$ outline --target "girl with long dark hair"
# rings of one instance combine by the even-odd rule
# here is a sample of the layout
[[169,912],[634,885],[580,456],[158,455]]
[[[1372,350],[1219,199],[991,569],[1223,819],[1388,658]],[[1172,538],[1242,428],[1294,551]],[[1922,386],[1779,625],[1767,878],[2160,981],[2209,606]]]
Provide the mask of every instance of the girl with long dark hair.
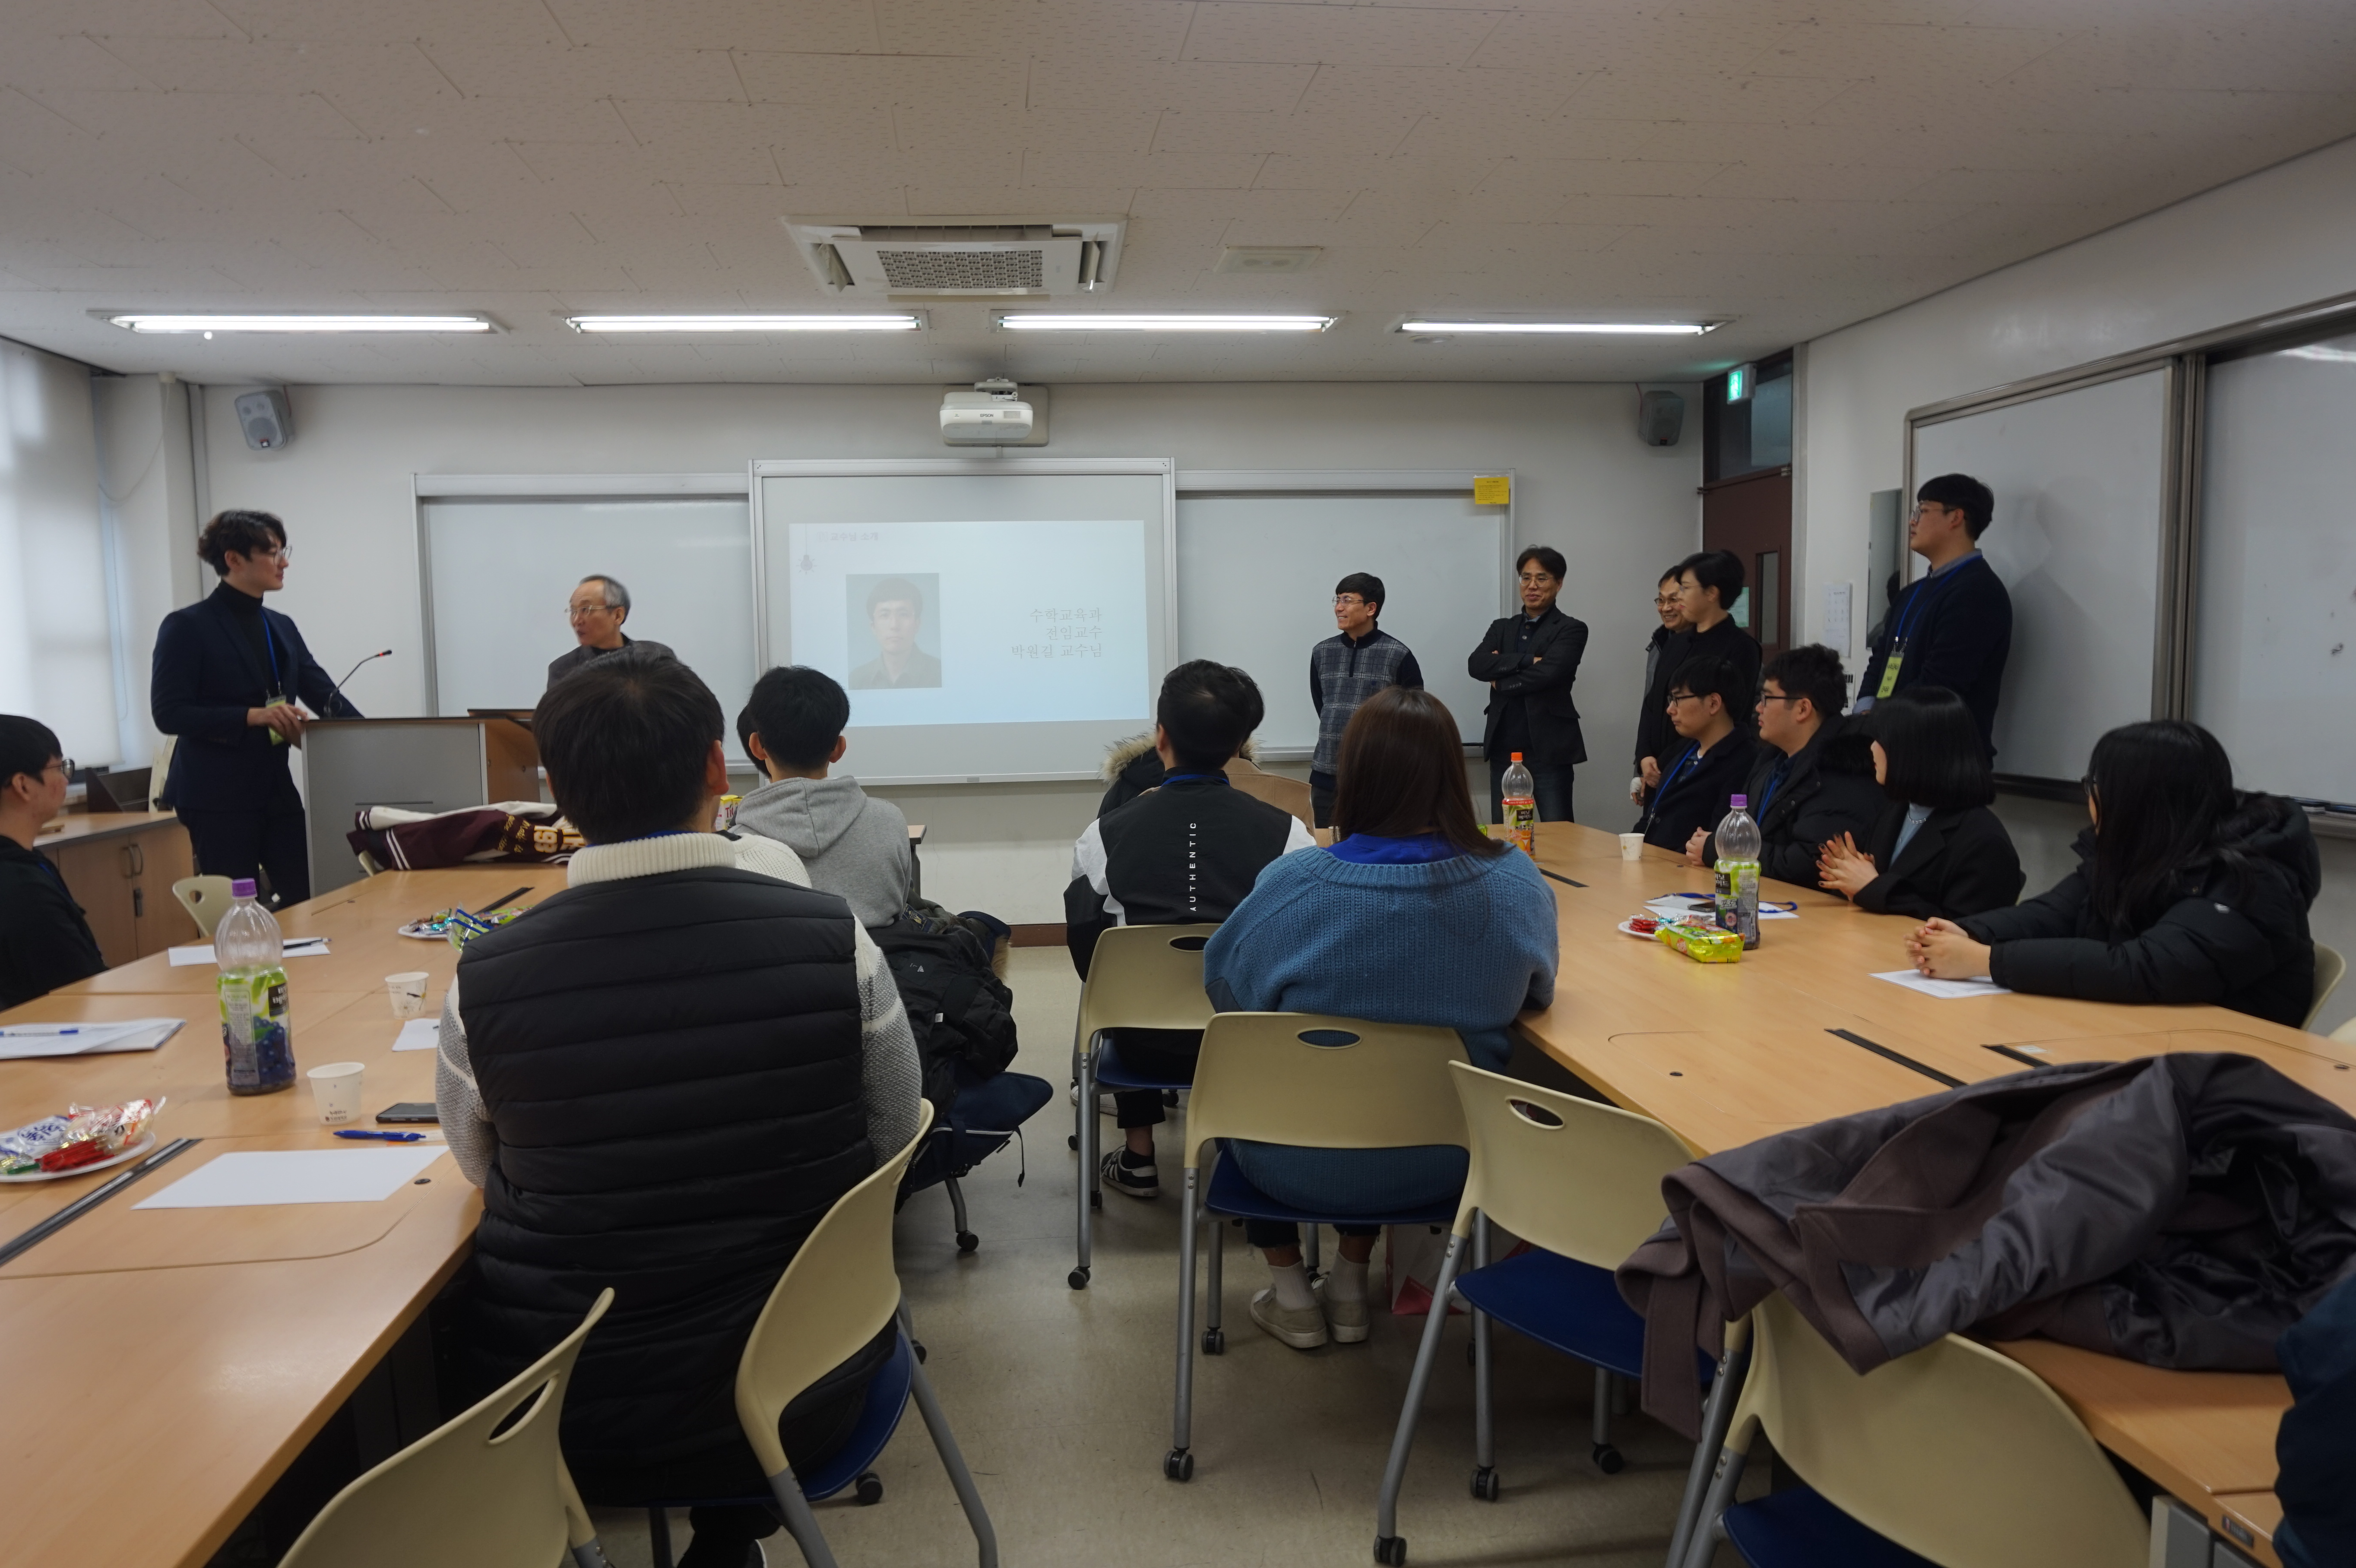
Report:
[[[1554,899],[1530,858],[1484,835],[1473,814],[1458,725],[1442,703],[1424,689],[1391,686],[1365,700],[1343,735],[1332,848],[1285,855],[1263,868],[1252,891],[1211,938],[1204,955],[1206,989],[1222,1010],[1309,1012],[1457,1029],[1473,1063],[1501,1070],[1511,1051],[1506,1029],[1524,1008],[1550,1005],[1558,949]],[[1379,1214],[1448,1201],[1465,1179],[1466,1154],[1456,1147],[1328,1151],[1238,1141],[1228,1152],[1251,1183],[1280,1201],[1330,1215]],[[1248,1221],[1248,1241],[1264,1251],[1275,1277],[1250,1305],[1254,1321],[1285,1344],[1302,1349],[1367,1338],[1366,1264],[1378,1227],[1342,1223],[1337,1260],[1321,1298],[1310,1291],[1292,1223]]]
[[2092,826],[2077,839],[2081,866],[2053,890],[2029,902],[1954,922],[1934,918],[1908,939],[1917,969],[1933,978],[1988,976],[2011,989],[2109,1002],[2211,1003],[2296,1028],[2311,1006],[2315,962],[2307,913],[2321,882],[2319,857],[2303,811],[2282,797],[2235,790],[2229,759],[2213,736],[2195,723],[2170,720],[2123,725],[2097,741],[2084,784]]
[[1918,686],[1881,700],[1863,721],[1870,728],[1874,770],[1889,801],[1861,850],[1847,833],[1823,846],[1818,863],[1818,880],[1870,912],[1959,919],[2013,904],[2025,881],[2015,848],[2002,824],[1989,808],[1995,794],[1989,759],[1976,720],[1960,697],[1944,688]]

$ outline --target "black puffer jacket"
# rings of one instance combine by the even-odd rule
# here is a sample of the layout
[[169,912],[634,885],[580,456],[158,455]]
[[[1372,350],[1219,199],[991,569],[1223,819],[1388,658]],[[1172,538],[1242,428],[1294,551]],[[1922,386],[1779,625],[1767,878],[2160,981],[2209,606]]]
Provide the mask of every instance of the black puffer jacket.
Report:
[[[1822,726],[1810,743],[1790,758],[1783,781],[1768,793],[1775,766],[1787,759],[1778,749],[1762,742],[1748,782],[1749,808],[1761,827],[1762,845],[1760,859],[1763,877],[1811,888],[1819,886],[1815,869],[1822,844],[1850,832],[1861,845],[1886,805],[1886,797],[1873,773],[1870,736],[1862,723],[1837,717]],[[1714,836],[1704,844],[1703,865],[1715,865],[1717,848]]]
[[2321,884],[2319,856],[2303,811],[2282,797],[2244,793],[2220,834],[2225,851],[2186,874],[2177,901],[2144,929],[2106,926],[2091,906],[2094,829],[2083,830],[2076,842],[2081,866],[2046,894],[2011,908],[1993,911],[1958,923],[1974,939],[1992,946],[1991,976],[1998,984],[2019,991],[2119,1003],[2213,1004],[2296,1028],[2312,1003],[2315,959],[2307,912]]
[[735,869],[699,869],[570,888],[469,945],[460,964],[461,1008],[474,1074],[498,1139],[474,1251],[479,1286],[469,1339],[482,1372],[517,1371],[577,1325],[602,1287],[616,1288],[615,1307],[586,1344],[565,1403],[563,1445],[601,1474],[742,1446],[732,1384],[748,1331],[786,1266],[830,1204],[875,1168],[862,1104],[862,1017],[851,915],[843,900]]

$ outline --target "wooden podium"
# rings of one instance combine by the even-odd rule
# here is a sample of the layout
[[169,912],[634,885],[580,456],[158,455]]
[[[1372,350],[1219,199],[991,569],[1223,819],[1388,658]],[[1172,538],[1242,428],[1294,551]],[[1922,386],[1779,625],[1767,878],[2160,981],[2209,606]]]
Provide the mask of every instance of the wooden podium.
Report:
[[464,717],[314,720],[306,728],[303,750],[313,896],[359,880],[361,869],[347,838],[360,808],[382,805],[423,812],[438,812],[501,802],[541,800],[540,759],[526,713],[480,712]]

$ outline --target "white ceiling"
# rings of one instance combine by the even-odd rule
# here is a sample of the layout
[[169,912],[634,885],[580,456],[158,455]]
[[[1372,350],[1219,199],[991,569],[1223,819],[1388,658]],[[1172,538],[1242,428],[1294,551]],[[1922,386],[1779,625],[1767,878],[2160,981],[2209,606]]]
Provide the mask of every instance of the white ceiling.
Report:
[[[176,370],[193,379],[479,383],[956,380],[1010,371],[1028,380],[1668,379],[1719,368],[1858,320],[2356,132],[2356,6],[2344,0],[1692,0],[1688,3],[1261,4],[1211,0],[10,0],[0,18],[0,334],[122,371]],[[1338,310],[1344,324],[1314,339],[1007,339],[975,304],[931,306],[931,330],[907,338],[595,340],[563,328],[563,313],[843,309],[819,290],[777,220],[783,217],[1129,217],[1128,249],[1108,308]],[[487,312],[507,330],[475,339],[135,338],[88,313],[126,308]],[[1733,318],[1702,341],[1408,341],[1389,329],[1405,313]],[[1320,264],[1295,277],[1213,275],[1222,245],[1322,245]]]

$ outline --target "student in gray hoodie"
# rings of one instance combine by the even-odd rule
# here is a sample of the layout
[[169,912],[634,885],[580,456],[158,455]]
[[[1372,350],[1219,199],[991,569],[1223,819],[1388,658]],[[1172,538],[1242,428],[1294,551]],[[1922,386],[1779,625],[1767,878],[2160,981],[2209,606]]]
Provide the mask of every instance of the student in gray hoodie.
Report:
[[769,669],[757,682],[736,727],[746,755],[770,782],[741,800],[736,817],[737,828],[784,843],[802,859],[812,888],[844,898],[862,927],[888,925],[906,909],[913,874],[913,859],[904,813],[889,802],[869,797],[851,774],[830,775],[830,768],[845,755],[850,701],[842,687],[820,670],[801,667],[784,667]]

